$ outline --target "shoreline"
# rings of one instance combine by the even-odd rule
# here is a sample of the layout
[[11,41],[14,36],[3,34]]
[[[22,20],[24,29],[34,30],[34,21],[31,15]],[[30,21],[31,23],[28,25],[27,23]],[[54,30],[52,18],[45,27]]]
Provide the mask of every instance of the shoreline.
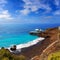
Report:
[[9,48],[8,48],[10,52],[21,52],[21,49],[30,47],[31,46],[35,45],[39,42],[45,39],[46,38],[40,37],[38,38],[37,38],[32,41],[22,44],[16,45],[16,51],[11,51],[9,46]]
[[[13,54],[17,56],[19,56],[22,55],[26,57],[26,60],[30,60],[31,59],[31,60],[37,60],[37,59],[39,60],[42,59],[43,57],[47,56],[47,52],[49,54],[48,52],[50,51],[50,53],[56,49],[59,49],[59,45],[58,45],[58,48],[55,47],[56,45],[53,45],[51,49],[49,46],[50,46],[50,44],[51,44],[54,42],[58,39],[57,36],[59,32],[58,27],[55,28],[50,28],[46,30],[44,32],[42,32],[39,34],[39,37],[37,39],[34,39],[33,40],[25,44],[16,45],[17,48],[17,50],[14,51],[10,51]],[[45,52],[45,49],[48,48]],[[42,58],[41,57],[42,56]],[[48,47],[49,47],[49,48]],[[53,48],[54,47],[54,48]],[[52,48],[53,48],[53,49]],[[43,55],[42,55],[43,54]]]
[[17,49],[22,49],[23,48],[32,46],[45,39],[41,37],[39,38],[38,38],[32,41],[22,44],[16,45],[17,47]]

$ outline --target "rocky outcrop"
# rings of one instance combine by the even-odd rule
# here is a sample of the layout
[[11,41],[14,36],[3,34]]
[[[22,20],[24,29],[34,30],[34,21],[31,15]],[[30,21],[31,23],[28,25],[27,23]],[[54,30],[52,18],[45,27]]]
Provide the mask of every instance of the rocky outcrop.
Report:
[[[60,30],[57,28],[48,29],[45,32],[40,34],[40,36],[46,37],[46,36],[50,36],[50,38],[48,39],[48,42],[47,39],[45,39],[46,42],[43,43],[43,45],[45,45],[46,48],[42,50],[42,53],[40,55],[37,55],[30,60],[48,60],[48,56],[49,56],[49,54],[53,53],[60,50],[60,39],[59,38],[60,38]],[[45,43],[47,43],[45,44]],[[48,43],[49,42],[49,43]],[[46,45],[47,44],[47,45]],[[42,47],[43,47],[43,46]]]
[[[21,54],[27,57],[27,60],[32,59],[30,58],[35,58],[32,60],[38,60],[39,59],[40,60],[40,55],[42,54],[43,50],[45,50],[47,47],[58,39],[58,31],[59,33],[58,28],[50,28],[52,29],[48,29],[43,32],[39,33],[38,36],[41,37],[45,37],[45,40],[42,41],[33,46],[31,46],[27,48],[23,48],[20,54]],[[39,57],[39,58],[38,59],[38,57]]]

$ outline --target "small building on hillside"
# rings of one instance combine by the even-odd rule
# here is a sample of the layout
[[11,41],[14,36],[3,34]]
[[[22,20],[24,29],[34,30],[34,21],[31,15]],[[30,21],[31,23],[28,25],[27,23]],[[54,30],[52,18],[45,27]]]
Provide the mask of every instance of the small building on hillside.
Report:
[[31,36],[32,35],[36,35],[42,32],[44,30],[38,29],[33,30],[35,31],[30,31]]

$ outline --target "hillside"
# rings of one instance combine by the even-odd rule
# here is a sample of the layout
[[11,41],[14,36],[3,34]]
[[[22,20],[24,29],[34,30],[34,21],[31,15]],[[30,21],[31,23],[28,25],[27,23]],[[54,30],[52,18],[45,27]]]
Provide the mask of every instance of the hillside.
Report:
[[0,60],[26,60],[26,57],[22,55],[20,55],[18,56],[11,53],[10,52],[8,49],[2,48],[0,50]]
[[[51,56],[50,53],[53,53],[57,51],[60,51],[60,40],[59,42],[60,38],[60,30],[57,28],[50,28],[46,30],[45,31],[38,34],[39,37],[43,37],[46,39],[44,40],[43,40],[32,46],[26,48],[22,48],[22,51],[21,52],[17,54],[13,54],[8,51],[10,50],[3,49],[5,48],[0,49],[0,59],[3,60],[11,60],[9,59],[14,60],[48,60],[48,57]],[[60,55],[59,53],[58,55]],[[49,59],[50,59],[50,58],[49,57]]]
[[[42,41],[33,46],[27,48],[23,48],[21,53],[19,53],[27,57],[27,60],[31,59],[32,57],[35,58],[35,56],[40,56],[42,54],[43,50],[47,48],[51,43],[55,42],[58,38],[58,28],[52,28],[45,30],[45,31],[40,33],[39,35],[38,33],[38,36],[43,37],[45,37],[45,40]],[[36,60],[38,59],[33,59]],[[39,59],[40,59],[40,58],[39,57]]]
[[[33,58],[30,60],[46,60],[50,59],[51,60],[53,58],[55,58],[57,60],[59,60],[60,57],[58,58],[55,57],[57,57],[59,56],[48,58],[50,54],[60,51],[60,40],[59,42],[60,38],[60,30],[57,28],[53,28],[51,29],[47,29],[44,33],[41,34],[40,35],[40,36],[44,36],[46,37],[46,34],[45,35],[44,34],[45,32],[49,36],[51,37],[49,39],[45,39],[45,42],[43,44],[46,48],[41,51],[43,52],[39,55],[37,55]],[[60,56],[60,54],[58,55]],[[48,40],[48,41],[47,42],[47,40]],[[42,47],[43,47],[43,46],[42,45]],[[52,54],[52,56],[53,56],[53,55]]]

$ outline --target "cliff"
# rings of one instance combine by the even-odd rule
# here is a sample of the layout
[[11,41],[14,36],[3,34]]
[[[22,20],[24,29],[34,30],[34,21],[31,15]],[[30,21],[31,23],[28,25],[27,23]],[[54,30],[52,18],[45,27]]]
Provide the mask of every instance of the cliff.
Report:
[[[43,31],[40,35],[39,33],[39,36],[47,37],[46,36],[50,37],[48,39],[46,38],[44,43],[42,44],[46,47],[40,52],[43,52],[39,55],[37,55],[30,60],[48,60],[48,56],[52,53],[56,52],[60,50],[60,40],[59,42],[60,38],[60,30],[57,28],[53,28],[51,29],[47,29],[43,34]],[[42,45],[41,48],[43,47]],[[60,57],[59,56],[59,58],[60,58]]]
[[[23,48],[20,54],[24,55],[25,57],[26,55],[27,60],[30,60],[28,59],[35,60],[40,60],[40,56],[47,47],[51,44],[57,40],[58,40],[58,32],[59,32],[58,28],[52,28],[45,30],[45,31],[38,34],[38,36],[43,37],[45,37],[45,40],[42,41],[33,46],[27,48]],[[36,58],[39,57],[38,59]],[[33,59],[31,59],[31,58],[32,58]],[[42,59],[41,58],[41,60],[42,60]]]

